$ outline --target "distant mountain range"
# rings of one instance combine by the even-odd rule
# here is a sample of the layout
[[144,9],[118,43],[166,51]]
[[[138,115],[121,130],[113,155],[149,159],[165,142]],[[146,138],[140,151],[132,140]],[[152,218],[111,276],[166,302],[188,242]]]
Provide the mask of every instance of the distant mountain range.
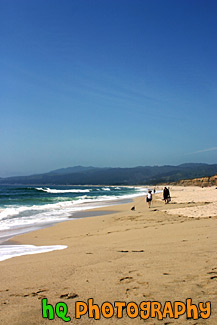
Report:
[[78,166],[60,169],[55,170],[47,173],[27,176],[0,178],[0,185],[6,184],[9,185],[17,184],[24,185],[100,185],[155,185],[160,183],[175,182],[183,179],[187,179],[217,175],[217,164],[189,163],[176,166],[172,166],[168,165],[164,166],[140,166],[132,168],[103,168]]

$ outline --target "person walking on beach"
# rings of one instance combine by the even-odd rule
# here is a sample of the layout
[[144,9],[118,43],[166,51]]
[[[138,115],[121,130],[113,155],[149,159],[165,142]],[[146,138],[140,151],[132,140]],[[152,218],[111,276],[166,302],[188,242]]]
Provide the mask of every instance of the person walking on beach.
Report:
[[168,192],[168,204],[171,200],[170,193],[169,188],[170,187],[167,188]]
[[151,206],[152,196],[152,192],[153,191],[149,190],[147,195],[146,200],[150,209]]
[[163,199],[165,202],[166,205],[169,201],[170,193],[169,194],[169,189],[166,187],[164,187],[163,194]]

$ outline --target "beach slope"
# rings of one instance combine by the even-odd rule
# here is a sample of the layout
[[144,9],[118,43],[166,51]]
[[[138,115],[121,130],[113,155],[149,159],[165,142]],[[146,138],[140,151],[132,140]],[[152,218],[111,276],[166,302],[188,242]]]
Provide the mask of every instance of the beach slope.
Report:
[[[146,324],[216,324],[217,314],[217,262],[216,258],[217,244],[217,217],[211,212],[203,216],[193,215],[189,216],[180,212],[181,209],[194,208],[197,214],[198,207],[204,207],[208,210],[213,201],[206,203],[200,195],[200,201],[194,200],[182,199],[186,189],[173,187],[171,192],[172,202],[166,206],[161,199],[161,194],[155,195],[151,209],[148,209],[145,199],[139,198],[135,200],[136,211],[131,211],[132,203],[105,208],[115,213],[100,216],[100,209],[95,210],[98,216],[69,221],[41,230],[15,237],[14,241],[19,244],[44,245],[67,245],[66,249],[60,251],[17,257],[0,262],[1,282],[1,304],[0,323],[17,325],[66,323],[56,315],[53,321],[42,317],[41,299],[47,298],[47,303],[54,305],[62,301],[68,305],[67,316],[72,317],[69,323],[78,324],[92,324],[97,322],[101,324],[141,324],[145,321],[138,316],[133,319],[127,316],[126,307],[123,312],[123,318],[117,318],[116,309],[113,317],[106,319],[102,316],[98,321],[85,315],[79,319],[75,319],[75,304],[79,301],[87,302],[88,298],[93,298],[95,303],[100,306],[106,301],[113,304],[115,301],[132,302],[139,304],[143,301],[159,301],[163,306],[166,301],[178,301],[185,302],[187,298],[192,298],[192,304],[211,301],[211,316],[207,319],[186,319],[186,314],[176,319],[168,318],[161,321],[154,317],[146,320]],[[217,194],[217,190],[213,187],[204,191],[212,191],[213,196]],[[192,193],[196,191],[201,189],[192,187]]]

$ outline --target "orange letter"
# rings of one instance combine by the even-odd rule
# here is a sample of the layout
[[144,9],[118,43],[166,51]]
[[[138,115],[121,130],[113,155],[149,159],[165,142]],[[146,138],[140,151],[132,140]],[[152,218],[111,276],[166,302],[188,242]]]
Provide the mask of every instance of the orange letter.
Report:
[[149,301],[147,302],[141,302],[140,307],[141,311],[140,316],[142,319],[148,319],[150,316],[150,312],[151,302]]
[[[187,300],[186,298],[186,303],[187,303],[186,307],[187,317],[188,318],[198,319],[198,311],[197,306],[193,304],[193,305],[191,304],[192,300],[193,299],[189,298]],[[193,318],[192,315],[192,310],[193,312]]]
[[[209,301],[205,303],[206,305],[205,309],[203,306],[203,303],[199,303],[199,307],[201,311],[201,312],[200,316],[204,319],[206,319],[210,317],[211,313],[211,301],[210,303]],[[205,312],[207,313],[204,313]]]
[[[86,303],[81,301],[77,301],[75,304],[75,318],[77,319],[81,317],[81,315],[85,315],[87,312],[87,305]],[[84,309],[80,310],[80,306],[84,307],[82,308]]]
[[101,311],[103,316],[106,318],[111,318],[114,314],[114,310],[113,305],[109,302],[104,302],[101,307]]
[[89,298],[91,299],[88,299],[88,317],[90,318],[94,318],[95,320],[100,319],[100,313],[99,306],[97,304],[93,304],[93,298]]
[[[179,316],[184,314],[186,310],[186,307],[184,303],[180,301],[175,301],[174,304],[174,317],[175,319],[179,318]],[[180,306],[181,308],[181,309],[179,308]]]
[[161,303],[156,301],[157,302],[151,302],[151,317],[154,318],[156,317],[156,312],[158,315],[158,319],[161,320],[163,319],[162,314],[160,310],[162,306],[161,307]]
[[117,318],[122,318],[123,316],[123,309],[126,305],[126,302],[122,302],[116,301],[118,302],[114,302],[114,306],[117,307]]
[[166,318],[167,316],[168,313],[169,315],[169,317],[172,318],[174,317],[172,309],[171,303],[172,302],[169,301],[165,302],[163,314],[163,318]]
[[127,305],[127,313],[128,317],[132,318],[136,318],[138,315],[138,307],[136,303],[134,302],[129,302]]

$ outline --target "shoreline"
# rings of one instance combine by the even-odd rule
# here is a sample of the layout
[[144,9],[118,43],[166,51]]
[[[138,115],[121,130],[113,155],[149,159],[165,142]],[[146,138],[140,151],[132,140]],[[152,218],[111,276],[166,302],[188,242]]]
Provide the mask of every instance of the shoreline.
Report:
[[[76,320],[74,308],[76,301],[86,301],[90,298],[94,298],[94,302],[100,305],[105,301],[133,301],[139,304],[142,301],[158,301],[162,304],[166,301],[183,301],[191,297],[194,304],[211,300],[212,306],[212,313],[209,319],[188,320],[188,324],[215,324],[217,313],[216,285],[217,271],[216,256],[217,242],[216,238],[217,222],[217,217],[193,218],[178,214],[171,214],[164,211],[173,209],[190,208],[188,202],[175,203],[185,192],[173,189],[171,194],[172,198],[171,204],[166,205],[162,202],[161,194],[155,194],[152,208],[148,210],[147,203],[141,197],[135,198],[134,202],[109,207],[110,214],[62,222],[52,227],[42,229],[14,237],[16,243],[28,245],[68,245],[67,249],[40,254],[28,255],[11,258],[0,263],[2,286],[1,285],[2,311],[0,318],[2,324],[12,323],[16,325],[39,324],[50,324],[51,320],[43,319],[41,315],[41,299],[47,298],[49,304],[54,305],[61,301],[68,305],[68,314],[74,324],[84,324],[96,322],[86,315]],[[131,324],[132,320],[124,312],[123,319],[119,321],[115,316],[109,319],[109,324]],[[185,316],[181,316],[173,324],[183,324],[186,320]],[[156,319],[147,319],[147,324],[162,324]],[[134,324],[141,324],[145,321],[135,317]],[[54,323],[63,324],[61,319],[56,318]],[[200,204],[196,202],[190,204],[193,208]],[[131,211],[132,205],[136,205],[136,211]],[[108,321],[102,317],[100,324]],[[100,208],[95,210],[100,214]]]
[[[23,242],[22,243],[23,238],[27,237],[32,237],[31,234],[35,232],[38,232],[55,227],[57,227],[60,225],[69,223],[69,224],[82,220],[98,218],[109,216],[115,215],[119,213],[124,211],[127,208],[135,204],[141,198],[139,195],[138,197],[131,199],[124,199],[128,201],[128,202],[99,207],[89,209],[82,211],[78,211],[75,216],[73,215],[66,220],[48,225],[48,226],[44,227],[28,232],[21,234],[15,235],[9,240],[14,241],[14,240],[18,243],[22,244]],[[17,238],[21,239],[21,241],[16,241]],[[104,210],[106,207],[106,211]],[[145,198],[144,201],[145,203]],[[79,215],[78,217],[76,216]]]
[[[88,217],[113,213],[116,212],[112,209],[113,212],[110,211],[106,208],[113,207],[119,205],[133,202],[134,198],[140,197],[144,195],[146,190],[147,192],[148,187],[138,186],[128,186],[122,185],[121,187],[133,188],[137,188],[141,190],[136,193],[130,194],[125,194],[121,196],[114,196],[114,198],[110,197],[105,197],[105,200],[100,199],[96,198],[97,199],[92,201],[82,203],[85,205],[78,207],[77,211],[72,209],[72,215],[66,217],[61,220],[43,222],[38,224],[37,223],[33,223],[26,226],[19,226],[4,231],[4,230],[1,231],[0,242],[0,249],[2,245],[8,245],[8,240],[9,242],[13,241],[13,238],[17,236],[49,227],[52,227],[57,224],[71,220],[75,220],[78,218],[84,218]],[[112,187],[116,188],[118,186],[114,185],[115,186],[105,186],[108,187]],[[98,187],[98,185],[90,186],[90,188],[94,187]],[[6,257],[6,259],[15,257],[13,256],[9,257]],[[4,257],[2,260],[0,255],[0,261],[4,260]],[[99,212],[97,211],[98,207],[100,209]],[[103,209],[107,209],[105,213]],[[17,257],[22,255],[18,254]],[[104,185],[100,185],[101,188]],[[84,185],[79,185],[82,187]],[[71,185],[68,186],[71,187]],[[9,245],[12,246],[12,244]]]
[[[115,206],[129,203],[133,203],[134,198],[140,197],[141,193],[135,193],[131,195],[123,195],[123,197],[114,197],[114,199],[106,199],[106,197],[104,201],[93,200],[93,205],[86,208],[82,207],[79,211],[74,211],[72,215],[61,221],[48,222],[41,224],[29,225],[26,227],[19,227],[14,229],[15,233],[10,234],[11,230],[5,231],[5,235],[0,237],[0,250],[1,248],[0,262],[12,258],[26,255],[37,254],[41,252],[47,252],[61,249],[59,245],[53,246],[53,248],[46,246],[43,247],[31,245],[31,247],[27,247],[28,245],[23,245],[16,242],[15,238],[18,236],[33,232],[42,229],[52,227],[60,223],[68,221],[76,220],[82,218],[86,218],[106,215],[107,214],[112,214],[116,212],[114,209]],[[146,188],[143,189],[146,190]],[[111,210],[108,209],[111,208]],[[67,248],[67,246],[64,247]]]
[[[109,198],[109,199],[105,197],[105,200],[100,200],[96,199],[91,202],[84,202],[82,206],[76,208],[79,210],[73,210],[73,205],[71,215],[66,217],[61,220],[57,220],[38,223],[39,224],[33,222],[32,224],[25,225],[7,229],[1,231],[0,240],[0,245],[7,242],[7,241],[12,239],[16,236],[20,235],[45,228],[50,227],[56,224],[74,219],[88,217],[92,215],[92,211],[94,211],[98,208],[105,209],[110,206],[115,206],[120,204],[124,204],[133,201],[133,197],[138,197],[142,194],[138,193],[137,194],[127,195],[123,195],[123,197],[114,197],[114,199]],[[43,210],[43,205],[41,207]]]

